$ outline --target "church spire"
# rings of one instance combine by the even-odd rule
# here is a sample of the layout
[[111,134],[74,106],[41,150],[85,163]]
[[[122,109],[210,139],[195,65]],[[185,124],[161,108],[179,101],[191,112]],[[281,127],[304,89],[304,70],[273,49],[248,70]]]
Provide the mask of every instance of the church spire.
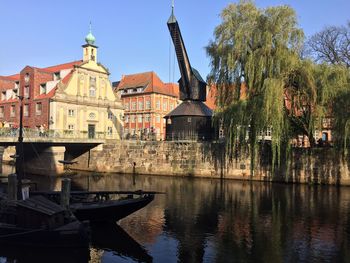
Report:
[[176,21],[176,19],[174,13],[174,0],[172,0],[172,9],[170,18],[169,18],[167,23],[170,24],[171,23],[175,23]]
[[95,38],[92,33],[92,29],[91,22],[90,20],[89,31],[88,35],[85,37],[85,39],[86,43],[92,45],[94,45],[96,39]]

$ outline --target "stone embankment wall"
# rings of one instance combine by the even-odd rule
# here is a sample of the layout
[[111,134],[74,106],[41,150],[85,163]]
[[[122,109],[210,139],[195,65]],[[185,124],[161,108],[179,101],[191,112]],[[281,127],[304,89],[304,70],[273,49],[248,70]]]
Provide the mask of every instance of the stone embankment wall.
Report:
[[282,165],[280,171],[271,172],[271,167],[262,164],[257,165],[253,175],[250,172],[250,162],[249,158],[238,160],[228,161],[225,155],[225,146],[221,143],[172,142],[140,141],[114,141],[99,146],[75,159],[79,162],[73,168],[78,169],[102,172],[129,173],[162,175],[175,176],[204,177],[249,180],[294,182],[350,185],[350,160],[341,159],[334,149],[321,148],[310,152],[306,150],[297,150],[293,151],[292,156],[286,164]]

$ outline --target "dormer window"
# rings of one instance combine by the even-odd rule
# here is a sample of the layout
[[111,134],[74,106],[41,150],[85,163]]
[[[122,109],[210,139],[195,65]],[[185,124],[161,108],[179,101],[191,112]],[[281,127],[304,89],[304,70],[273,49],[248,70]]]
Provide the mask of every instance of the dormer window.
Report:
[[143,88],[141,87],[139,88],[137,88],[137,92],[142,92]]
[[12,92],[13,90],[12,94],[12,98],[15,99],[17,98],[18,94],[18,89],[13,89]]
[[60,80],[60,72],[55,72],[54,75],[54,81]]
[[3,91],[1,94],[1,100],[6,100],[6,91]]
[[47,90],[46,88],[46,84],[44,83],[45,84],[41,84],[40,87],[40,96],[42,94],[46,94]]

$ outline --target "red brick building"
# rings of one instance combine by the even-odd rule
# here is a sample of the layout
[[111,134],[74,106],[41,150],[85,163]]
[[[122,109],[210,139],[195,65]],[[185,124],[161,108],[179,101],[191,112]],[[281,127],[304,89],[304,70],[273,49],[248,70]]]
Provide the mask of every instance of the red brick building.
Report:
[[129,75],[124,75],[120,81],[113,83],[113,87],[116,93],[120,94],[124,108],[124,138],[128,138],[131,136],[139,137],[144,135],[146,139],[151,134],[155,134],[157,139],[165,139],[165,120],[163,117],[177,106],[179,102],[179,89],[178,84],[172,83],[163,83],[155,72],[145,72]]
[[48,128],[50,124],[50,114],[49,110],[50,106],[49,101],[55,94],[55,90],[60,82],[64,83],[69,80],[70,74],[75,65],[79,65],[83,61],[76,61],[45,68],[38,68],[30,66],[26,66],[19,74],[8,76],[0,76],[0,121],[3,126],[12,127],[18,127],[19,123],[19,102],[18,95],[24,96],[23,103],[23,126],[29,128],[37,128],[41,126]]

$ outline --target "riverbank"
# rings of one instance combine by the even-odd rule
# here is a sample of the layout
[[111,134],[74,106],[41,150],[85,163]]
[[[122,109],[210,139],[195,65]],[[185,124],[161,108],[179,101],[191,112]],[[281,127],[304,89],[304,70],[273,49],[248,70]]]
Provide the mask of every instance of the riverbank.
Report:
[[71,167],[74,169],[88,171],[122,173],[128,173],[173,176],[200,177],[243,180],[264,181],[299,183],[339,185],[350,185],[350,161],[341,159],[333,148],[323,148],[315,149],[311,151],[303,149],[294,149],[289,162],[281,167],[280,171],[272,173],[270,165],[265,165],[261,163],[255,167],[254,175],[251,175],[250,166],[250,157],[230,161],[226,158],[225,147],[223,143],[195,142],[140,141],[114,141],[96,147],[74,159],[79,162]]

